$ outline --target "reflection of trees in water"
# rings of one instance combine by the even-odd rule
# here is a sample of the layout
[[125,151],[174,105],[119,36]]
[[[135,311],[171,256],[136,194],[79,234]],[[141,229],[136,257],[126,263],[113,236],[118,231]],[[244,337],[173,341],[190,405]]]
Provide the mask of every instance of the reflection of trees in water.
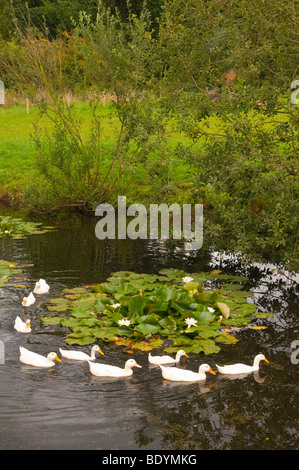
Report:
[[148,411],[146,422],[143,421],[141,431],[136,431],[136,441],[139,446],[147,445],[155,438],[163,449],[173,450],[188,449],[265,449],[269,448],[296,449],[298,442],[297,438],[298,422],[294,419],[298,413],[296,401],[296,385],[287,385],[281,388],[281,381],[278,374],[270,372],[271,376],[262,386],[251,377],[231,381],[226,379],[218,382],[212,386],[211,393],[204,394],[194,386],[190,385],[192,392],[182,401],[178,401],[171,404],[155,402],[155,410]]
[[[104,282],[113,271],[124,270],[154,273],[166,267],[180,267],[187,270],[207,270],[210,259],[210,254],[202,251],[197,252],[193,251],[186,253],[183,248],[183,242],[175,243],[170,241],[152,240],[98,240],[95,235],[96,218],[89,219],[70,216],[68,220],[63,222],[61,228],[57,231],[47,233],[43,235],[30,237],[22,241],[20,248],[19,257],[21,261],[28,260],[35,265],[33,270],[51,273],[57,271],[61,277],[65,271],[66,283],[74,276],[84,283]],[[10,254],[15,258],[16,244],[13,240],[5,240],[1,248],[5,253],[5,258],[9,258]]]

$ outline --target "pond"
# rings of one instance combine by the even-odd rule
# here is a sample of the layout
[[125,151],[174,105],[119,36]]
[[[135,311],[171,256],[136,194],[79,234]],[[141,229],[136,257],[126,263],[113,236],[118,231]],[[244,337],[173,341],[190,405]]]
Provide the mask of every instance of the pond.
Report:
[[[22,265],[23,273],[13,275],[6,286],[0,289],[0,339],[5,347],[5,361],[0,366],[1,409],[0,449],[86,449],[125,450],[286,449],[298,449],[298,387],[299,367],[294,340],[299,342],[298,293],[298,276],[278,272],[274,266],[253,264],[245,266],[231,257],[226,257],[203,250],[187,253],[180,244],[141,240],[97,240],[94,231],[96,220],[77,217],[72,217],[60,224],[57,230],[16,240],[6,237],[0,239],[0,258]],[[86,363],[63,360],[50,369],[36,369],[22,365],[19,360],[19,345],[45,355],[51,351],[59,352],[59,347],[70,348],[65,341],[69,329],[60,325],[43,325],[39,318],[48,313],[45,302],[49,297],[59,297],[64,289],[104,282],[114,271],[126,270],[142,273],[158,273],[161,269],[170,267],[195,272],[219,269],[223,272],[248,276],[244,287],[253,291],[253,298],[260,312],[269,311],[275,313],[272,317],[260,319],[257,324],[268,328],[257,330],[242,327],[236,332],[237,344],[223,345],[219,353],[208,355],[189,353],[189,359],[183,357],[181,366],[196,371],[200,363],[206,362],[216,371],[216,364],[236,362],[251,363],[255,355],[261,352],[270,360],[269,365],[263,362],[258,373],[239,378],[211,374],[204,383],[181,383],[167,382],[162,378],[160,368],[148,365],[148,352],[137,351],[132,355],[143,368],[134,370],[133,376],[125,379],[106,379],[92,376]],[[24,335],[16,332],[13,327],[16,315],[24,317],[23,298],[40,278],[44,278],[50,286],[50,293],[38,298],[35,304],[29,308],[32,327],[32,333]],[[119,346],[101,341],[100,346],[104,353],[97,361],[122,366],[128,357]],[[90,352],[90,346],[71,347]]]

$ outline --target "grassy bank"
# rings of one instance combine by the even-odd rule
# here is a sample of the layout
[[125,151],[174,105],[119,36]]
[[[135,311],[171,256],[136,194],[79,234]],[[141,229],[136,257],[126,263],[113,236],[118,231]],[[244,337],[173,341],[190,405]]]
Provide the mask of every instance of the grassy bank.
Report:
[[[33,138],[36,124],[42,130],[50,132],[53,127],[53,123],[48,118],[44,116],[40,118],[39,113],[36,107],[31,105],[27,114],[26,105],[17,104],[12,106],[0,107],[0,198],[7,198],[13,201],[17,198],[21,200],[23,189],[27,182],[30,174],[34,168],[36,163],[36,150]],[[91,111],[88,103],[77,103],[72,105],[76,109],[77,117],[80,121],[82,125],[82,129],[88,132],[88,123],[91,115]],[[103,114],[107,114],[109,106],[103,109]]]
[[[23,203],[23,189],[28,186],[28,182],[36,166],[37,157],[36,148],[33,136],[36,131],[50,134],[53,130],[53,122],[46,116],[40,117],[38,109],[34,106],[30,105],[28,114],[26,108],[26,103],[0,107],[0,199],[6,199],[13,203]],[[147,197],[152,188],[148,182],[147,173],[152,170],[153,163],[158,168],[157,173],[161,170],[166,178],[166,185],[181,185],[185,188],[185,179],[190,175],[190,166],[171,157],[166,163],[162,156],[151,154],[147,163],[137,164],[134,168],[134,173],[131,177],[131,183],[130,190],[127,186],[126,196],[135,200],[139,194],[142,199]],[[114,109],[110,102],[106,100],[105,105],[100,104],[99,110],[101,117],[102,134],[104,153],[106,147],[107,151],[106,159],[109,164],[109,148],[116,144],[117,135],[115,130],[121,126]],[[88,139],[90,128],[90,122],[92,118],[92,110],[88,102],[77,102],[70,104],[76,120],[80,125],[83,137]],[[171,139],[168,143],[170,155],[172,146],[184,138],[180,135],[172,134]]]

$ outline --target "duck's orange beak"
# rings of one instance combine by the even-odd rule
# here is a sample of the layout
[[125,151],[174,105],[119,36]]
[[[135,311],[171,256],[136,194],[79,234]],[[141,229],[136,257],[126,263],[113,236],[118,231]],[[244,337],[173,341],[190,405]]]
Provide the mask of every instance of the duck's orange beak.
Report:
[[215,373],[210,367],[209,371],[211,374],[216,375],[216,371]]
[[60,360],[56,354],[55,359],[56,361],[61,362],[61,358]]
[[188,358],[190,357],[185,353],[184,356],[186,356]]
[[264,360],[266,363],[270,363],[269,362],[265,357]]
[[98,352],[103,355],[104,355],[103,351],[100,349],[99,348]]

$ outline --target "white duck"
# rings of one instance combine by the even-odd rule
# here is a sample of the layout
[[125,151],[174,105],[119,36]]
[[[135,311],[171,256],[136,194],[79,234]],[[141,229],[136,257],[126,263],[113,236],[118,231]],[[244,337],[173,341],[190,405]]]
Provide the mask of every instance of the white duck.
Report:
[[96,363],[91,363],[93,362],[88,361],[90,370],[91,373],[96,376],[117,377],[124,377],[131,376],[133,373],[132,368],[135,367],[142,368],[142,366],[138,365],[134,359],[127,360],[123,369],[119,367],[115,366]]
[[27,365],[30,365],[38,367],[49,368],[54,366],[55,365],[54,360],[61,362],[61,361],[57,356],[55,352],[51,352],[45,357],[41,355],[28,350],[24,347],[20,347],[20,362],[21,362]]
[[31,326],[30,321],[28,318],[24,323],[18,315],[15,320],[14,327],[15,330],[21,333],[30,333],[31,331]]
[[32,292],[28,295],[28,296],[23,298],[22,304],[24,307],[28,307],[35,303],[35,299],[36,300]]
[[50,288],[49,286],[44,279],[41,279],[37,282],[36,283],[33,292],[36,294],[41,294],[48,293]]
[[259,370],[259,364],[261,360],[263,360],[268,363],[270,362],[265,358],[266,357],[262,354],[258,354],[254,359],[253,366],[249,366],[245,364],[240,363],[232,364],[234,365],[218,366],[216,363],[216,366],[218,370],[221,374],[226,374],[230,375],[235,374],[247,374],[253,372],[255,372]]
[[206,379],[206,372],[210,372],[211,374],[215,375],[215,373],[208,364],[203,364],[199,366],[198,373],[189,370],[181,369],[174,367],[167,367],[160,365],[161,370],[163,378],[167,380],[174,381],[193,382],[198,381],[202,381]]
[[149,363],[157,365],[164,364],[170,364],[179,363],[182,356],[186,356],[188,359],[189,357],[185,352],[184,350],[179,350],[177,353],[175,358],[165,355],[163,356],[151,356],[151,353],[149,353],[148,358]]
[[103,355],[105,355],[104,354],[100,348],[96,345],[94,345],[91,350],[91,354],[90,356],[84,352],[72,350],[64,350],[60,348],[59,349],[60,353],[64,358],[82,361],[90,360],[88,361],[94,361],[96,357],[94,353],[98,352]]

